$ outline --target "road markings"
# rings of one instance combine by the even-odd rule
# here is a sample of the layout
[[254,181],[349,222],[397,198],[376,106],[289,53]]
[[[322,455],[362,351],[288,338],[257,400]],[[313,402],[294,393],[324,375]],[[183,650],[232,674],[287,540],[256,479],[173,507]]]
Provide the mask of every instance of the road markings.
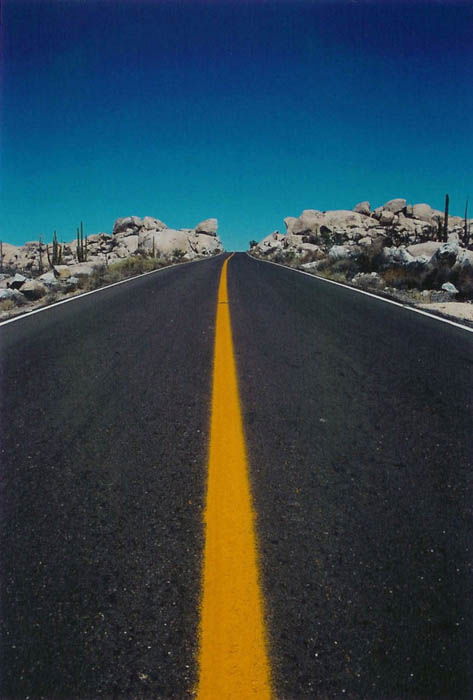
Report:
[[271,697],[269,665],[265,632],[263,598],[259,583],[257,544],[255,530],[255,516],[253,510],[232,335],[227,282],[228,257],[224,262],[219,283],[215,340],[207,494],[205,518],[205,541],[202,606],[201,610],[198,700],[223,700],[253,698],[263,699]]
[[255,258],[247,253],[247,256],[254,261],[266,263],[299,273],[320,281],[341,287],[355,293],[362,294],[404,309],[433,319],[461,329],[473,333],[473,328],[432,313],[427,311],[398,302],[364,290],[358,289],[349,285],[338,282],[304,271],[292,268],[282,264],[267,260]]
[[[124,284],[143,277],[161,272],[179,266],[200,262],[204,262],[211,258],[204,258],[197,260],[191,260],[184,263],[177,263],[165,266],[165,267],[150,271],[109,284],[91,291],[81,293],[76,295],[30,311],[10,319],[0,322],[0,327],[8,324],[22,320],[36,314],[56,308],[63,304],[83,299],[84,297],[101,292],[116,286]],[[223,255],[221,253],[213,257]]]

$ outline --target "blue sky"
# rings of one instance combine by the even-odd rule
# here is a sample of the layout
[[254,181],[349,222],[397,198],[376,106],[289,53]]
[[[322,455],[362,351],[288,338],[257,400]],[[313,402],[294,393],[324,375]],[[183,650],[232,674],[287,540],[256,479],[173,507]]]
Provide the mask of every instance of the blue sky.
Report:
[[3,0],[3,37],[1,143],[2,240],[15,243],[50,237],[54,228],[65,241],[71,239],[81,219],[87,232],[110,231],[116,217],[154,215],[174,227],[190,227],[210,215],[219,218],[220,234],[227,249],[240,249],[276,229],[284,230],[283,218],[306,209],[352,208],[359,200],[369,199],[374,206],[396,196],[442,208],[444,193],[449,192],[453,213],[462,214],[466,197],[473,199],[473,3],[465,2],[276,1],[163,0],[159,2],[84,0],[65,2]]

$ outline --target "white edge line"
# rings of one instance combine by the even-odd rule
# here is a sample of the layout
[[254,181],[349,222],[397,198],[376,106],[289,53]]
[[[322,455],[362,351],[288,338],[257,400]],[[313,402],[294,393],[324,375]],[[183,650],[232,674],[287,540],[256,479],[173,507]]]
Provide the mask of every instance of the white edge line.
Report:
[[433,319],[456,327],[469,332],[473,334],[473,328],[428,312],[378,295],[332,280],[304,271],[289,267],[279,263],[254,257],[247,252],[245,253],[253,260],[281,267],[285,269],[305,275],[311,278],[323,281],[349,290],[353,292],[369,296],[383,302],[388,303],[412,312],[427,316]]
[[0,322],[0,327],[14,322],[19,321],[38,313],[50,310],[66,303],[82,299],[86,296],[132,281],[151,274],[160,272],[175,267],[198,262],[203,262],[207,260],[214,259],[227,253],[225,251],[214,256],[210,256],[206,258],[202,258],[198,260],[191,260],[184,263],[175,263],[131,277],[101,287],[97,289],[82,293],[74,296],[33,310],[4,321]]

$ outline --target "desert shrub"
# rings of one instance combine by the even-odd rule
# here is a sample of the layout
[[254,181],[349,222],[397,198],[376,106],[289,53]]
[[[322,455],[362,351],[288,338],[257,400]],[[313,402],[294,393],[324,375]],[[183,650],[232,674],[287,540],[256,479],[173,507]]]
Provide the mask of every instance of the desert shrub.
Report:
[[402,266],[393,266],[380,273],[386,284],[388,286],[398,289],[412,289],[420,286],[419,281],[419,276],[414,271]]
[[17,305],[13,299],[6,299],[2,301],[0,301],[0,312],[5,312],[10,311],[15,308],[16,308]]

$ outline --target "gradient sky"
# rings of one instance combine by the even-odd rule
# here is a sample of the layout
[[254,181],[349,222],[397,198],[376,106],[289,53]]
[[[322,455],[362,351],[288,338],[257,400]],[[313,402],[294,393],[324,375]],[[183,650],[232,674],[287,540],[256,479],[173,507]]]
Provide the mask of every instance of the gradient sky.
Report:
[[55,228],[62,239],[70,241],[81,218],[87,233],[110,231],[116,217],[153,215],[173,227],[191,227],[204,218],[217,216],[226,249],[246,249],[249,239],[259,239],[276,229],[284,230],[283,218],[307,208],[326,209],[349,208],[367,198],[375,206],[397,196],[443,208],[443,195],[449,191],[453,213],[462,215],[468,194],[473,205],[473,6],[472,2],[306,1],[138,1],[78,0],[74,2],[3,0],[2,14],[4,55],[2,65],[1,160],[2,213],[0,238],[14,244],[50,236]]

